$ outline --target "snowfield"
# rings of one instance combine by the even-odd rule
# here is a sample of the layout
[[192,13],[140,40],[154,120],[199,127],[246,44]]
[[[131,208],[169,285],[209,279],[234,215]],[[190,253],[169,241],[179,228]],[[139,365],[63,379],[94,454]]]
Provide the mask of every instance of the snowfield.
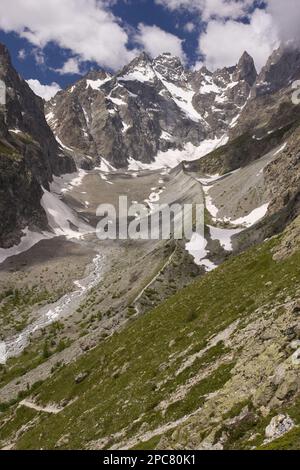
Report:
[[211,239],[219,241],[221,246],[222,247],[227,251],[232,251],[233,247],[232,246],[232,237],[237,234],[243,231],[243,229],[226,229],[214,227],[209,225]]
[[200,266],[204,266],[207,271],[210,271],[216,268],[217,266],[206,258],[209,253],[206,249],[207,244],[207,240],[201,235],[197,233],[193,233],[191,240],[185,245],[185,249],[189,252],[189,254],[193,256],[195,264]]
[[155,170],[167,168],[174,168],[184,161],[194,161],[206,155],[217,148],[227,143],[228,137],[225,135],[219,139],[218,138],[205,140],[198,146],[196,146],[191,143],[186,144],[183,150],[175,149],[171,149],[165,152],[160,151],[157,155],[154,162],[148,164],[140,162],[130,157],[128,168],[130,171],[149,170]]
[[50,239],[59,236],[64,236],[68,239],[78,239],[85,235],[94,231],[93,228],[84,222],[62,201],[56,193],[62,193],[67,192],[74,187],[79,186],[87,173],[80,169],[79,172],[61,177],[55,177],[51,186],[53,193],[43,189],[44,194],[41,200],[41,205],[44,209],[46,213],[50,230],[38,232],[31,231],[27,226],[23,231],[23,235],[19,244],[7,249],[0,248],[0,264],[8,258],[12,256],[18,255],[27,251],[41,241],[46,239]]
[[47,239],[53,238],[54,235],[49,232],[41,232],[41,233],[30,231],[28,227],[23,230],[23,235],[19,244],[7,249],[0,248],[0,263],[2,263],[8,258],[22,253],[27,251],[35,245],[42,240]]
[[50,227],[56,236],[64,236],[68,239],[80,238],[84,235],[93,231],[92,227],[91,227],[79,219],[76,215],[64,202],[59,199],[59,197],[49,192],[43,188],[44,194],[41,201],[41,204],[47,215],[49,227]]
[[239,218],[235,220],[230,220],[230,223],[234,225],[243,225],[247,227],[251,227],[252,226],[264,217],[267,213],[269,205],[269,203],[267,203],[253,210],[251,213],[244,217]]
[[156,77],[156,73],[155,75],[154,71],[151,66],[147,65],[146,67],[144,66],[136,66],[134,71],[133,71],[126,75],[119,77],[120,80],[125,81],[139,81],[143,83],[146,82],[153,81]]
[[99,90],[101,87],[103,85],[112,79],[113,78],[109,76],[104,79],[92,80],[86,80],[87,86],[86,84],[86,88],[88,88],[90,87],[95,90]]

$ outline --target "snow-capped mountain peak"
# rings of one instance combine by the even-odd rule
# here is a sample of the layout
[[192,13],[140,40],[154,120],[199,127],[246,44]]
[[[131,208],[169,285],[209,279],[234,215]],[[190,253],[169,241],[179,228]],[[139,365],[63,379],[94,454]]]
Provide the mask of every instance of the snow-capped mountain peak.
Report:
[[[79,165],[88,168],[98,165],[102,157],[116,167],[126,167],[131,160],[148,164],[154,161],[160,153],[175,150],[184,150],[187,144],[191,144],[196,147],[206,141],[224,141],[236,126],[247,102],[260,92],[263,82],[272,81],[272,68],[280,67],[281,55],[272,59],[258,77],[252,57],[245,51],[236,65],[211,72],[204,67],[194,72],[186,69],[178,58],[165,52],[152,60],[146,53],[142,53],[116,74],[112,75],[104,71],[94,71],[66,90],[58,93],[47,105],[47,113],[48,121],[60,144],[72,151]],[[279,80],[280,73],[274,83]],[[275,61],[278,65],[271,65]]]

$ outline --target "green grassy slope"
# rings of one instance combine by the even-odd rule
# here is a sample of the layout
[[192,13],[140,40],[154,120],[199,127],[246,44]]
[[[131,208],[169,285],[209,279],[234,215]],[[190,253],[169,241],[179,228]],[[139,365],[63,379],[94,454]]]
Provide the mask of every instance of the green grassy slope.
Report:
[[[34,399],[39,405],[69,403],[63,411],[55,415],[12,407],[0,416],[0,446],[12,440],[17,429],[25,426],[17,439],[16,447],[20,449],[53,448],[68,448],[109,447],[143,432],[156,430],[144,447],[158,445],[158,436],[167,432],[167,428],[159,428],[188,416],[200,408],[207,395],[221,388],[228,381],[236,358],[229,355],[222,341],[211,347],[200,357],[180,372],[181,367],[187,356],[196,353],[207,346],[209,338],[223,330],[238,318],[241,325],[246,324],[249,316],[259,307],[266,305],[272,306],[276,302],[294,294],[300,279],[300,251],[280,262],[273,261],[271,249],[281,241],[279,236],[226,262],[220,267],[176,294],[151,312],[130,322],[122,331],[107,339],[72,365],[60,368],[45,382],[34,391]],[[183,398],[179,397],[168,406],[161,406],[177,389],[204,371],[212,369],[210,373],[191,385]],[[81,372],[87,375],[82,382],[76,383],[75,379]]]

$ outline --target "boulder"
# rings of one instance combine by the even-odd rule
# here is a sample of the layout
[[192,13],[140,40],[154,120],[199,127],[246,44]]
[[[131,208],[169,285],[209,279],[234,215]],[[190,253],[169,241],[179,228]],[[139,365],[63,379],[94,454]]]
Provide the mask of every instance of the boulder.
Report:
[[88,372],[83,372],[79,374],[75,377],[75,383],[78,384],[84,381],[88,376],[89,375]]
[[281,414],[274,417],[273,417],[270,423],[266,428],[265,433],[265,435],[268,441],[270,441],[276,439],[280,437],[291,430],[295,425],[292,419],[287,415],[286,415]]

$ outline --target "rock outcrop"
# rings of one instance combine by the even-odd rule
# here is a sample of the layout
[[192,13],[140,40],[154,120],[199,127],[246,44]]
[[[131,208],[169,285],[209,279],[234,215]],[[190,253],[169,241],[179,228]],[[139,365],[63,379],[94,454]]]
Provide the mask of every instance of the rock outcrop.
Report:
[[40,203],[42,192],[41,186],[48,188],[53,174],[58,175],[63,173],[75,171],[75,165],[71,158],[65,154],[56,141],[45,119],[43,100],[35,95],[28,85],[18,74],[12,66],[8,51],[5,46],[0,45],[0,80],[5,84],[6,102],[0,109],[0,215],[1,219],[0,242],[0,247],[8,247],[19,242],[24,227],[34,227],[38,230],[47,227],[46,217]]

